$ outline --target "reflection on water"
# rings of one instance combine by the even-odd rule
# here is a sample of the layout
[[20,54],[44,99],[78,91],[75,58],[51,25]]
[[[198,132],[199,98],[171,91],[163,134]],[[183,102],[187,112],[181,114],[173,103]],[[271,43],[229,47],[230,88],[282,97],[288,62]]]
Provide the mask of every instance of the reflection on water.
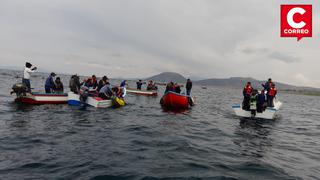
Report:
[[271,133],[274,122],[273,120],[265,120],[259,119],[261,120],[247,119],[241,119],[239,125],[235,130],[235,134],[238,135],[238,138],[234,139],[234,143],[239,146],[239,149],[241,153],[241,155],[250,156],[259,158],[263,157],[265,152],[271,149],[272,143],[271,137],[270,139],[269,137],[270,133]]

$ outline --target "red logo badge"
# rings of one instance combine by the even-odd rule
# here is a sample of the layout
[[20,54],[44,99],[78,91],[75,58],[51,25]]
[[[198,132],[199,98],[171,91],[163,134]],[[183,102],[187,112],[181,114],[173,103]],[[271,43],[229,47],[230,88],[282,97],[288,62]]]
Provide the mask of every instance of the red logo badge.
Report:
[[312,37],[312,5],[281,5],[281,37],[297,37],[298,41],[302,39],[304,37]]

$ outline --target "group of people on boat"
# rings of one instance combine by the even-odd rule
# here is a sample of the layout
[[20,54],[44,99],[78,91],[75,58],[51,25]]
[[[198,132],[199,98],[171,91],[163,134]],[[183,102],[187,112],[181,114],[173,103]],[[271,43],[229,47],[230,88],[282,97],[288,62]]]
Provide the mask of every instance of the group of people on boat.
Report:
[[[147,91],[155,91],[159,88],[157,87],[155,82],[151,80],[149,80],[146,88]],[[138,90],[142,90],[142,85],[147,83],[145,81],[144,83],[141,79],[136,82],[137,88]]]
[[243,95],[244,97],[242,105],[242,108],[247,111],[255,111],[260,113],[264,111],[267,107],[274,107],[274,99],[277,93],[277,91],[276,87],[271,78],[269,78],[267,82],[263,84],[262,85],[263,89],[260,91],[257,90],[252,87],[251,82],[247,82],[243,90]]
[[[166,85],[165,94],[170,91],[173,92],[180,94],[181,92],[181,87],[183,87],[183,85],[179,85],[178,83],[175,83],[171,81],[172,82],[170,82]],[[189,96],[191,93],[192,85],[192,81],[189,79],[187,79],[186,86],[185,85],[186,89],[186,94]]]
[[[60,77],[56,77],[56,79],[55,77],[56,75],[53,71],[46,80],[45,83],[45,92],[48,93],[63,93],[64,89],[63,83],[61,81]],[[55,78],[55,80],[53,79]]]
[[93,96],[97,96],[103,99],[110,99],[114,96],[121,98],[124,98],[126,94],[126,87],[125,89],[126,83],[127,85],[126,80],[122,81],[120,85],[121,86],[113,86],[111,85],[107,76],[103,76],[101,80],[97,81],[97,77],[94,75],[85,79],[80,84],[80,77],[76,75],[72,75],[70,79],[70,81],[69,86],[71,91],[77,94],[84,95]]

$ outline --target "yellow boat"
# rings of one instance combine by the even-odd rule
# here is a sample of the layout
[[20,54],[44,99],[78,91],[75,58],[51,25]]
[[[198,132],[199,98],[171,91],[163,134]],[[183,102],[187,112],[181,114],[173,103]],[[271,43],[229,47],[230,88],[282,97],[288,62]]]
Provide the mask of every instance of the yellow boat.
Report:
[[112,99],[113,108],[114,107],[120,107],[125,105],[126,104],[124,100],[124,99],[116,97]]

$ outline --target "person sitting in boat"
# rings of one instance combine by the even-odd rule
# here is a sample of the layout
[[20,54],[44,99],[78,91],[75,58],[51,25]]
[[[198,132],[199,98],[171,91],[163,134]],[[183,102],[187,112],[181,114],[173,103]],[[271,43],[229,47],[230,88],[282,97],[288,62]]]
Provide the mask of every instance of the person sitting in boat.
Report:
[[45,85],[45,92],[48,93],[52,93],[54,91],[55,85],[53,78],[57,75],[53,72],[52,72],[46,80]]
[[251,82],[247,82],[247,83],[243,90],[243,94],[244,98],[243,100],[242,107],[243,109],[248,111],[249,109],[250,111],[250,100],[251,94],[253,89],[251,85]]
[[168,91],[173,91],[174,93],[174,83],[172,81],[166,85],[165,93],[170,92]]
[[191,94],[192,85],[192,81],[189,79],[187,79],[186,88],[186,94],[189,95]]
[[110,83],[108,82],[100,89],[99,93],[99,97],[103,99],[111,99],[111,98],[113,95],[112,89]]
[[70,79],[69,85],[70,91],[76,93],[74,94],[78,94],[80,89],[80,87],[81,85],[79,76],[75,75],[72,75]]
[[179,94],[181,93],[181,89],[179,84],[177,83],[175,83],[174,88],[175,92]]
[[30,92],[31,94],[31,85],[30,81],[31,73],[35,72],[37,69],[37,67],[32,67],[32,64],[28,62],[26,62],[25,66],[24,73],[23,77],[22,82],[27,88],[27,92]]
[[152,80],[151,79],[148,83],[147,88],[147,90],[151,91],[152,90],[157,90],[158,88]]
[[257,107],[257,102],[258,98],[257,97],[258,92],[255,88],[254,91],[253,89],[250,97],[250,109],[252,116],[255,116],[256,115]]
[[263,90],[258,94],[257,101],[257,112],[261,113],[265,110],[267,102],[266,99],[265,90]]
[[55,85],[54,92],[61,93],[65,92],[64,91],[63,83],[61,81],[60,77],[57,77],[55,80]]
[[107,76],[103,76],[101,80],[99,81],[97,91],[101,91],[99,90],[108,83],[108,79]]
[[268,92],[267,95],[267,103],[268,107],[274,107],[274,105],[273,101],[275,96],[276,96],[277,92],[277,90],[274,83],[272,83],[271,87]]
[[92,75],[92,77],[90,77],[85,81],[84,85],[92,90],[96,90],[98,86],[97,79],[95,75]]
[[142,85],[146,83],[141,81],[143,80],[139,80],[137,83],[136,81],[137,89],[140,90],[142,89]]

